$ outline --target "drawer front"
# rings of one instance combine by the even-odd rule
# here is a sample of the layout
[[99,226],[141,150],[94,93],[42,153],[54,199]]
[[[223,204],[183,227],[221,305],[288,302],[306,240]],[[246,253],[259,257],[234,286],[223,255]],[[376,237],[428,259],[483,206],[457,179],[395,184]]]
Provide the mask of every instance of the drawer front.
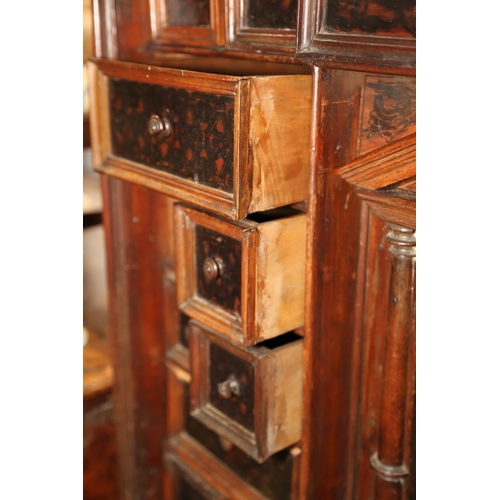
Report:
[[[113,78],[109,80],[110,117],[112,150],[113,154],[147,166],[156,170],[169,173],[215,189],[219,189],[229,193],[233,192],[234,97],[170,87],[160,86]],[[172,128],[168,137],[159,133],[151,134],[148,129],[150,118],[156,115],[167,120]]]
[[190,387],[191,415],[207,427],[261,463],[275,453],[297,443],[301,435],[302,393],[302,362],[303,340],[296,335],[290,333],[268,342],[269,346],[263,344],[259,347],[245,348],[227,340],[196,322],[190,321],[191,382]]
[[196,249],[196,273],[197,295],[229,312],[241,317],[241,276],[242,242],[200,225],[196,225],[195,233]]
[[253,432],[255,431],[254,408],[255,377],[253,364],[233,354],[212,342],[209,347],[209,404],[236,422]]
[[[237,61],[208,60],[204,58],[178,57],[163,61],[173,67],[163,67],[112,60],[101,60],[89,63],[91,106],[91,126],[94,168],[99,172],[154,189],[173,197],[234,219],[242,219],[249,214],[304,201],[308,197],[309,159],[309,141],[311,126],[311,75],[297,74],[276,75],[273,71],[287,68]],[[246,75],[249,69],[256,69],[257,75]],[[234,75],[214,72],[234,71]]]
[[177,297],[179,307],[184,314],[203,323],[229,338],[246,346],[254,345],[262,341],[302,327],[304,319],[306,215],[289,209],[273,212],[273,218],[259,222],[249,219],[230,221],[221,217],[201,212],[187,205],[177,204],[175,208],[176,256]]

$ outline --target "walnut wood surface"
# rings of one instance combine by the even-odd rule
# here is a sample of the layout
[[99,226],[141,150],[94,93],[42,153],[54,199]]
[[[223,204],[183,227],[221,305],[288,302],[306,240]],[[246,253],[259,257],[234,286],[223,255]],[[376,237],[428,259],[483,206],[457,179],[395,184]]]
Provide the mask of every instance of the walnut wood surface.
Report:
[[162,493],[162,442],[165,418],[165,386],[163,362],[164,348],[162,271],[163,259],[169,250],[163,246],[166,238],[161,236],[161,228],[166,231],[166,198],[150,190],[104,176],[104,221],[108,254],[108,275],[110,306],[110,336],[112,341],[115,378],[115,417],[117,428],[117,444],[121,498],[129,500],[136,498],[156,500]]
[[[317,92],[315,98],[313,171],[309,207],[309,222],[305,340],[305,358],[303,447],[302,498],[360,498],[394,498],[381,490],[392,487],[387,475],[380,480],[370,460],[379,449],[378,434],[384,428],[384,446],[397,442],[405,468],[408,463],[414,390],[414,354],[411,349],[410,334],[400,340],[407,350],[409,363],[400,379],[396,398],[401,407],[397,423],[383,424],[390,413],[381,412],[382,382],[379,378],[380,365],[392,372],[379,345],[384,339],[385,331],[391,331],[399,337],[402,329],[410,326],[405,318],[392,330],[389,310],[393,295],[390,291],[391,262],[387,244],[380,250],[390,223],[400,224],[410,230],[415,227],[415,200],[406,196],[402,198],[384,193],[384,187],[415,175],[414,135],[355,159],[359,125],[363,113],[361,96],[365,85],[363,76],[318,69],[316,75]],[[411,318],[412,304],[403,300],[404,314]],[[337,139],[336,146],[324,136],[332,131]],[[405,480],[396,498],[405,498]]]

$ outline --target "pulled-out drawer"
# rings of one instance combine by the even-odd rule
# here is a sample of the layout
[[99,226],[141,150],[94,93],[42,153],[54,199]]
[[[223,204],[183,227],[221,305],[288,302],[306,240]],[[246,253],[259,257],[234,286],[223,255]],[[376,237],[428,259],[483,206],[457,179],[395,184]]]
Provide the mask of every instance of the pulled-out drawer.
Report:
[[[101,60],[90,63],[92,139],[95,170],[149,187],[235,219],[240,219],[251,213],[296,203],[308,199],[312,77],[301,67],[261,63],[257,65],[229,59],[225,61],[191,57],[178,58],[163,62],[177,67],[163,67],[119,61]],[[289,72],[295,70],[295,74],[266,74],[281,70]],[[215,74],[224,71],[232,74]]]
[[306,214],[288,209],[277,210],[239,221],[231,221],[215,215],[211,215],[178,203],[175,208],[176,262],[177,296],[180,309],[188,316],[201,322],[233,340],[248,346],[302,327],[304,322],[305,286]]
[[227,340],[196,322],[191,320],[190,344],[191,360],[191,414],[209,428],[240,448],[260,463],[273,454],[298,442],[301,437],[302,397],[302,365],[303,339],[292,332],[263,343],[256,347],[244,348]]

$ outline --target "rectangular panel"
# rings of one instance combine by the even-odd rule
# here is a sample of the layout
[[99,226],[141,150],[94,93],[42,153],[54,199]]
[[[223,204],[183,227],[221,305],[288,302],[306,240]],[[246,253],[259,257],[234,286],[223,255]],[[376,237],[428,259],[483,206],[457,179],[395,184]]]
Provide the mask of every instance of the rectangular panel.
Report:
[[307,58],[321,57],[322,65],[340,69],[351,69],[372,72],[414,76],[416,69],[416,13],[415,0],[363,0],[354,2],[347,0],[299,0],[298,54]]
[[[234,96],[227,96],[157,85],[152,85],[115,78],[109,80],[109,98],[111,129],[112,154],[140,163],[152,168],[216,189],[231,193],[233,188],[234,107]],[[171,126],[170,136],[160,132],[152,134],[148,126],[152,116],[158,116]]]
[[210,0],[165,0],[167,7],[167,13],[168,25],[171,27],[183,27],[190,26],[194,27],[205,26],[210,26]]

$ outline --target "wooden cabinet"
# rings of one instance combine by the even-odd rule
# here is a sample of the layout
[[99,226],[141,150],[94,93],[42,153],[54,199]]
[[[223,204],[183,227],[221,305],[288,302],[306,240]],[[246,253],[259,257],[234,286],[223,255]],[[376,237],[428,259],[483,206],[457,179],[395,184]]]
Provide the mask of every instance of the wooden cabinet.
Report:
[[94,161],[103,178],[109,277],[110,317],[116,380],[115,405],[122,500],[233,499],[304,500],[403,500],[415,498],[415,418],[416,160],[415,5],[391,0],[342,1],[198,1],[97,0],[95,6],[97,60],[92,63],[92,137]]

